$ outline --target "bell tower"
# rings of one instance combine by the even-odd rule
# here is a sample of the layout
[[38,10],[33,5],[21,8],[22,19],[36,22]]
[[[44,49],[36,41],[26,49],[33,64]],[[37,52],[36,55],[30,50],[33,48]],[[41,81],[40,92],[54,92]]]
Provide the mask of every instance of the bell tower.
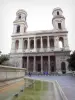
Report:
[[62,9],[57,7],[56,9],[55,7],[52,13],[53,16],[52,21],[52,25],[53,23],[54,30],[62,31],[66,31],[65,24],[65,16],[64,18]]
[[27,26],[26,17],[27,19],[27,12],[25,10],[21,9],[17,11],[16,14],[16,19],[13,23],[14,25],[13,34],[24,34],[26,32]]

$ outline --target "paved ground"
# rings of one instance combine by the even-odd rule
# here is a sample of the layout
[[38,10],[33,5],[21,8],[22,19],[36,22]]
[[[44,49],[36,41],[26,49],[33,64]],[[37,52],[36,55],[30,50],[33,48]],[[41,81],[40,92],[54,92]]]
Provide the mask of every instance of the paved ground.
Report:
[[18,92],[24,84],[24,83],[23,79],[22,81],[16,82],[12,84],[4,86],[1,88],[0,89],[0,100],[11,100],[11,98],[14,94]]
[[[45,80],[51,80],[49,81],[53,80],[57,80],[62,88],[66,96],[67,96],[68,100],[75,100],[75,76],[37,76],[33,75],[32,77],[31,75],[31,78]],[[0,100],[6,100],[6,98],[9,98],[9,100],[10,100],[10,97],[10,95],[11,97],[13,93],[14,95],[15,91],[19,91],[17,90],[21,88],[21,86],[25,83],[21,81],[21,82],[7,86],[4,86],[4,87],[0,89]],[[25,76],[28,77],[30,76]]]
[[[64,91],[65,94],[68,99],[69,100],[75,100],[75,76],[37,76],[34,75],[30,77],[32,78],[44,80],[57,80],[60,85],[61,86],[63,91]],[[30,76],[25,76],[28,77]]]

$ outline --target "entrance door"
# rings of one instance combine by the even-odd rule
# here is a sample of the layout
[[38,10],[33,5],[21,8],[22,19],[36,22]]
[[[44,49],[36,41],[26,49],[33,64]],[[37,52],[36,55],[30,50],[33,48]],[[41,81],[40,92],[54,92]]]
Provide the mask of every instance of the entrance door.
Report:
[[55,57],[56,56],[50,56],[50,60],[51,72],[55,72],[56,68]]
[[61,70],[64,75],[66,72],[66,67],[65,62],[62,62],[61,65]]
[[37,68],[38,72],[41,72],[41,64],[38,64]]
[[53,60],[51,63],[51,72],[54,72],[55,71],[55,67],[54,62]]

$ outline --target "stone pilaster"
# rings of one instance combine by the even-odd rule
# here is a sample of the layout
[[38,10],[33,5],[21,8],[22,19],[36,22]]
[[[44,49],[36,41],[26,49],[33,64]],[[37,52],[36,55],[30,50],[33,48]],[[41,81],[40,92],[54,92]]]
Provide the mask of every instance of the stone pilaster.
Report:
[[14,53],[16,49],[15,44],[16,41],[13,39],[12,40],[11,49],[11,53]]
[[54,37],[54,46],[55,50],[58,50],[59,48],[59,39],[56,35],[56,37]]
[[67,36],[62,37],[64,38],[64,47],[65,49],[69,49],[68,43],[68,39]]
[[23,38],[19,39],[19,45],[18,52],[23,52],[23,39],[21,39]]

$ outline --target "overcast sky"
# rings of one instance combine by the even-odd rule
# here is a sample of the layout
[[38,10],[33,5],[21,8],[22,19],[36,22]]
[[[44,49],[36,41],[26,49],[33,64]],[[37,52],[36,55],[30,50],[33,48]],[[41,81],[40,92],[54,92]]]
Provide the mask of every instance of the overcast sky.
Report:
[[5,54],[10,53],[11,45],[11,37],[13,30],[13,21],[15,20],[16,16],[16,14],[17,10],[22,9],[26,10],[28,14],[27,19],[28,27],[27,31],[43,30],[47,30],[47,29],[49,30],[53,28],[52,23],[52,10],[56,7],[60,7],[63,11],[63,15],[64,15],[66,19],[65,18],[66,26],[67,30],[69,31],[68,34],[69,45],[71,50],[75,50],[75,32],[74,28],[75,24],[74,25],[75,19],[74,20],[75,14],[74,16],[75,12],[75,9],[74,11],[75,7],[74,8],[75,4],[75,0],[0,0],[0,50]]

